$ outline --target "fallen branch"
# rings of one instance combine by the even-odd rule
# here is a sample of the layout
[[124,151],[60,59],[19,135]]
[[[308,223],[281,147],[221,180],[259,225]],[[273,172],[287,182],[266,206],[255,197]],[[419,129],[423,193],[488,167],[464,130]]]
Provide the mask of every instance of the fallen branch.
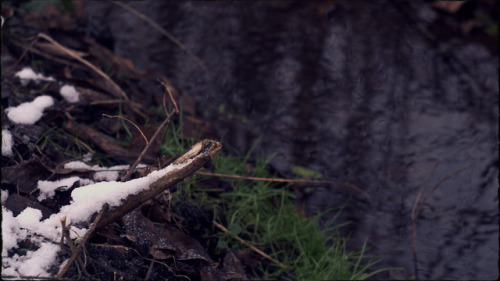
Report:
[[169,172],[151,184],[149,188],[137,194],[128,196],[119,207],[117,207],[109,211],[104,218],[103,217],[96,228],[101,228],[120,218],[154,197],[165,190],[170,188],[203,167],[208,164],[211,159],[223,146],[218,142],[210,140],[203,140],[194,145],[187,153],[177,159],[173,164],[180,164],[180,167]]
[[[140,132],[145,140],[146,145],[141,153],[122,179],[120,180],[123,182],[129,179],[132,174],[139,163],[151,145],[166,125],[167,128],[174,114],[178,114],[179,112],[177,105],[173,96],[171,92],[167,86],[166,81],[163,81],[162,84],[167,92],[169,93],[169,96],[174,106],[174,110],[169,113],[167,109],[165,95],[163,97],[163,101],[164,109],[167,115],[165,119],[160,126],[159,126],[149,141],[139,128],[139,127],[129,120],[125,118],[124,119],[132,123]],[[110,117],[112,116],[106,115]]]
[[213,176],[225,178],[242,179],[252,180],[257,181],[278,182],[289,183],[295,183],[318,184],[326,184],[334,186],[339,185],[344,188],[336,187],[343,191],[349,193],[361,199],[359,194],[363,194],[368,200],[371,197],[364,191],[355,185],[331,180],[319,180],[297,179],[270,178],[243,176],[225,174],[204,172],[199,171],[195,173],[200,175]]
[[117,93],[126,100],[128,101],[129,99],[125,92],[114,82],[110,79],[108,75],[103,72],[91,63],[88,61],[84,59],[74,51],[67,48],[63,46],[47,35],[39,32],[38,37],[43,38],[52,43],[56,47],[61,49],[62,51],[80,62],[90,68],[106,80]]

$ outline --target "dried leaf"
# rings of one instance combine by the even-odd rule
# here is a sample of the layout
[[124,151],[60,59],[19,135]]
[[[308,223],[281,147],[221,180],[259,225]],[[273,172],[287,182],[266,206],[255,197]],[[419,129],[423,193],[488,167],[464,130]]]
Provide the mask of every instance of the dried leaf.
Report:
[[164,229],[160,234],[154,223],[143,215],[138,208],[123,217],[123,222],[126,229],[127,237],[131,240],[143,244],[150,244],[149,252],[155,259],[161,259],[174,258],[184,260],[201,259],[212,265],[212,261],[208,254],[198,241],[188,236],[172,226],[167,225],[163,225]]
[[25,161],[19,165],[7,167],[2,168],[2,182],[4,183],[16,185],[21,193],[29,193],[37,187],[38,180],[44,179],[51,175],[52,171],[47,167],[37,158],[27,161]]
[[42,219],[45,219],[49,217],[53,214],[53,211],[39,203],[38,201],[15,194],[10,194],[5,203],[5,208],[12,211],[13,215],[15,216],[19,215],[22,211],[28,207],[42,211]]
[[431,5],[436,8],[442,10],[446,11],[446,12],[454,14],[455,13],[460,9],[462,5],[466,3],[466,1],[436,1],[431,4]]

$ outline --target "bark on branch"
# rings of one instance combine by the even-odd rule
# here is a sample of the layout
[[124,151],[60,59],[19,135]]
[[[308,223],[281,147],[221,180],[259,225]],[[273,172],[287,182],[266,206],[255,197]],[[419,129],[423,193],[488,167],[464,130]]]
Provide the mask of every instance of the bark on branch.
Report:
[[210,162],[211,158],[223,147],[219,142],[210,140],[202,140],[196,144],[186,153],[173,162],[173,164],[186,164],[182,167],[169,172],[151,184],[149,188],[135,195],[128,196],[121,205],[110,210],[98,223],[97,228],[101,228],[120,218],[154,197],[165,190],[172,187],[176,184],[197,171]]

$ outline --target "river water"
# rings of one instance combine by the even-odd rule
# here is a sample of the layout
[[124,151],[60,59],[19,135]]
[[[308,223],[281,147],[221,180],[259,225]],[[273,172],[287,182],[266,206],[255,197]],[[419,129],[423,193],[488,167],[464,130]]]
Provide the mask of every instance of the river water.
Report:
[[245,153],[260,136],[256,152],[262,155],[276,153],[271,166],[283,176],[294,177],[293,166],[300,166],[320,172],[324,178],[354,184],[369,196],[351,196],[330,185],[315,186],[312,193],[300,197],[310,214],[348,202],[338,221],[352,221],[343,231],[351,234],[350,248],[359,249],[365,240],[369,241],[370,254],[382,257],[378,267],[403,267],[403,271],[391,271],[378,274],[376,278],[406,279],[416,275],[412,247],[412,210],[420,190],[425,200],[415,221],[418,277],[422,279],[498,279],[499,233],[498,181],[498,54],[493,54],[483,45],[452,36],[446,40],[433,39],[432,24],[439,15],[428,4],[416,3],[401,5],[391,2],[273,2],[269,3],[197,2],[172,3],[147,1],[128,3],[168,30],[206,65],[206,71],[189,55],[146,23],[116,5],[97,1],[86,4],[89,17],[88,35],[112,44],[115,53],[133,60],[138,69],[146,69],[167,75],[175,87],[196,101],[199,113],[214,125],[224,140],[225,148],[234,153]]

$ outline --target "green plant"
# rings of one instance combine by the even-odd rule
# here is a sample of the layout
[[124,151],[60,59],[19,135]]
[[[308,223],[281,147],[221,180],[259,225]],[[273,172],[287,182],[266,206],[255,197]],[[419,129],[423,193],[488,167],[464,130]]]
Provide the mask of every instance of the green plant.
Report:
[[[242,176],[238,178],[221,178],[223,188],[214,188],[217,192],[211,192],[204,188],[198,188],[197,184],[204,176],[194,176],[183,181],[173,195],[173,200],[189,200],[201,205],[206,209],[212,210],[214,219],[225,225],[230,233],[218,231],[215,227],[206,231],[207,238],[215,239],[217,249],[222,253],[228,249],[249,249],[241,242],[233,238],[238,236],[282,263],[287,269],[278,264],[264,260],[254,270],[254,277],[268,279],[273,278],[305,280],[346,279],[357,280],[366,278],[385,269],[369,272],[378,259],[365,257],[366,242],[360,252],[347,252],[346,247],[347,238],[341,238],[338,229],[344,225],[333,224],[343,206],[335,210],[328,210],[337,212],[333,219],[320,227],[320,221],[326,213],[305,217],[293,202],[294,196],[289,190],[289,186],[268,181],[255,181],[245,178],[246,176],[257,177],[270,177],[267,167],[272,155],[265,159],[256,161],[253,165],[249,163],[250,156],[257,142],[245,156],[218,155],[213,162],[214,173]],[[170,155],[181,154],[196,140],[179,137],[182,127],[172,124],[161,147],[163,152]],[[248,169],[249,164],[252,168]]]

